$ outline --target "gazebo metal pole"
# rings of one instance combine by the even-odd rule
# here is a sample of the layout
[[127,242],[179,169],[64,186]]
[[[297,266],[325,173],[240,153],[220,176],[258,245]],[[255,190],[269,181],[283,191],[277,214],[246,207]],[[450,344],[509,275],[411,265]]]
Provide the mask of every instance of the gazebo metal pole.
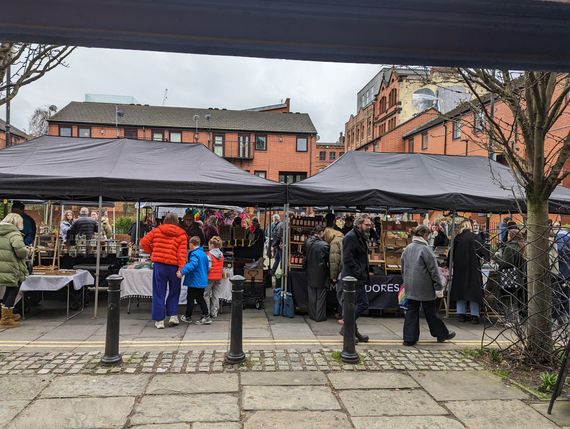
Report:
[[137,250],[138,248],[140,233],[140,201],[138,201],[136,205],[137,209],[136,210],[136,218],[135,229],[136,233],[135,238],[135,243],[133,243],[137,246]]
[[96,261],[95,290],[94,313],[94,318],[97,318],[98,304],[99,287],[100,279],[100,268],[101,246],[101,231],[102,227],[101,223],[102,211],[102,197],[100,194],[99,198],[98,213],[98,227],[97,238]]
[[282,276],[282,289],[284,293],[288,291],[288,278],[289,256],[289,205],[288,203],[284,205],[284,215],[283,246],[281,258]]
[[450,317],[449,316],[450,300],[450,293],[453,274],[453,255],[454,245],[453,247],[454,240],[455,224],[456,212],[457,211],[453,210],[451,230],[450,231],[450,242],[451,244],[449,252],[449,258],[448,256],[449,261],[448,278],[447,297],[446,314],[446,318]]

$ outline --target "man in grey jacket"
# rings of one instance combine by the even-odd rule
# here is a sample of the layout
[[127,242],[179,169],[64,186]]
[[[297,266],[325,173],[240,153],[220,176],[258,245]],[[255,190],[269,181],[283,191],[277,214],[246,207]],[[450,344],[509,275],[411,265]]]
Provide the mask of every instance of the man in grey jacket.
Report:
[[412,243],[407,246],[401,257],[401,267],[407,298],[407,308],[403,330],[403,344],[407,346],[414,346],[419,339],[420,332],[419,327],[419,309],[423,308],[431,335],[440,343],[455,337],[455,332],[449,331],[439,316],[436,307],[436,296],[442,296],[443,287],[439,273],[435,255],[428,245],[427,241],[430,232],[427,226],[421,225],[415,229]]

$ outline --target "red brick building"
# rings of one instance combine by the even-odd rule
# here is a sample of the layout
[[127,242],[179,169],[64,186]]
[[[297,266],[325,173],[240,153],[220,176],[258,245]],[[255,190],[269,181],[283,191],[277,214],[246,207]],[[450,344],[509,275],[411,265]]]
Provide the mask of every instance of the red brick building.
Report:
[[[25,133],[12,125],[10,127],[11,140],[11,144],[14,145],[20,144],[28,140],[30,137]],[[0,149],[6,148],[6,122],[0,118]]]
[[49,121],[49,135],[58,136],[101,138],[124,138],[160,141],[171,143],[201,143],[220,156],[246,171],[271,180],[286,182],[294,182],[310,176],[316,169],[314,164],[317,132],[308,114],[290,112],[290,102],[288,98],[284,103],[247,110],[230,110],[214,108],[205,109],[88,102],[72,102],[51,117]]
[[315,165],[314,173],[318,172],[325,168],[337,159],[344,154],[344,139],[341,137],[338,142],[331,143],[317,142],[315,154],[315,158],[314,167]]

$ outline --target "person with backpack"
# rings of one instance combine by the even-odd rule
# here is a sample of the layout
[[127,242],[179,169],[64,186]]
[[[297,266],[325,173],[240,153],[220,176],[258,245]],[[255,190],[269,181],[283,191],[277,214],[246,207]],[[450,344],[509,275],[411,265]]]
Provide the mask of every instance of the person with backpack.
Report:
[[187,303],[185,315],[181,316],[182,321],[188,323],[192,323],[192,316],[195,300],[198,304],[202,312],[202,317],[194,323],[201,325],[208,325],[212,323],[209,313],[208,307],[204,298],[204,291],[208,285],[208,271],[209,267],[208,258],[201,245],[200,237],[196,236],[192,236],[189,241],[189,250],[187,263],[176,273],[179,278],[185,277],[183,283],[188,289],[187,298]]
[[208,258],[210,268],[208,274],[208,285],[204,293],[204,297],[208,308],[208,312],[211,318],[216,318],[219,310],[219,304],[221,293],[221,282],[223,275],[224,256],[221,249],[222,245],[222,239],[218,236],[213,236],[209,242],[209,250],[206,254]]

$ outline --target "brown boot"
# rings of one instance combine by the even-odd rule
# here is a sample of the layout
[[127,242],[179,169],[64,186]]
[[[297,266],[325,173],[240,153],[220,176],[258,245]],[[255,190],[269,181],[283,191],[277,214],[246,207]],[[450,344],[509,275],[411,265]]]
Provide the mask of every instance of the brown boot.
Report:
[[21,324],[19,321],[14,320],[13,315],[13,310],[9,308],[5,307],[2,307],[2,310],[0,322],[0,327],[7,327],[5,328],[17,327]]

